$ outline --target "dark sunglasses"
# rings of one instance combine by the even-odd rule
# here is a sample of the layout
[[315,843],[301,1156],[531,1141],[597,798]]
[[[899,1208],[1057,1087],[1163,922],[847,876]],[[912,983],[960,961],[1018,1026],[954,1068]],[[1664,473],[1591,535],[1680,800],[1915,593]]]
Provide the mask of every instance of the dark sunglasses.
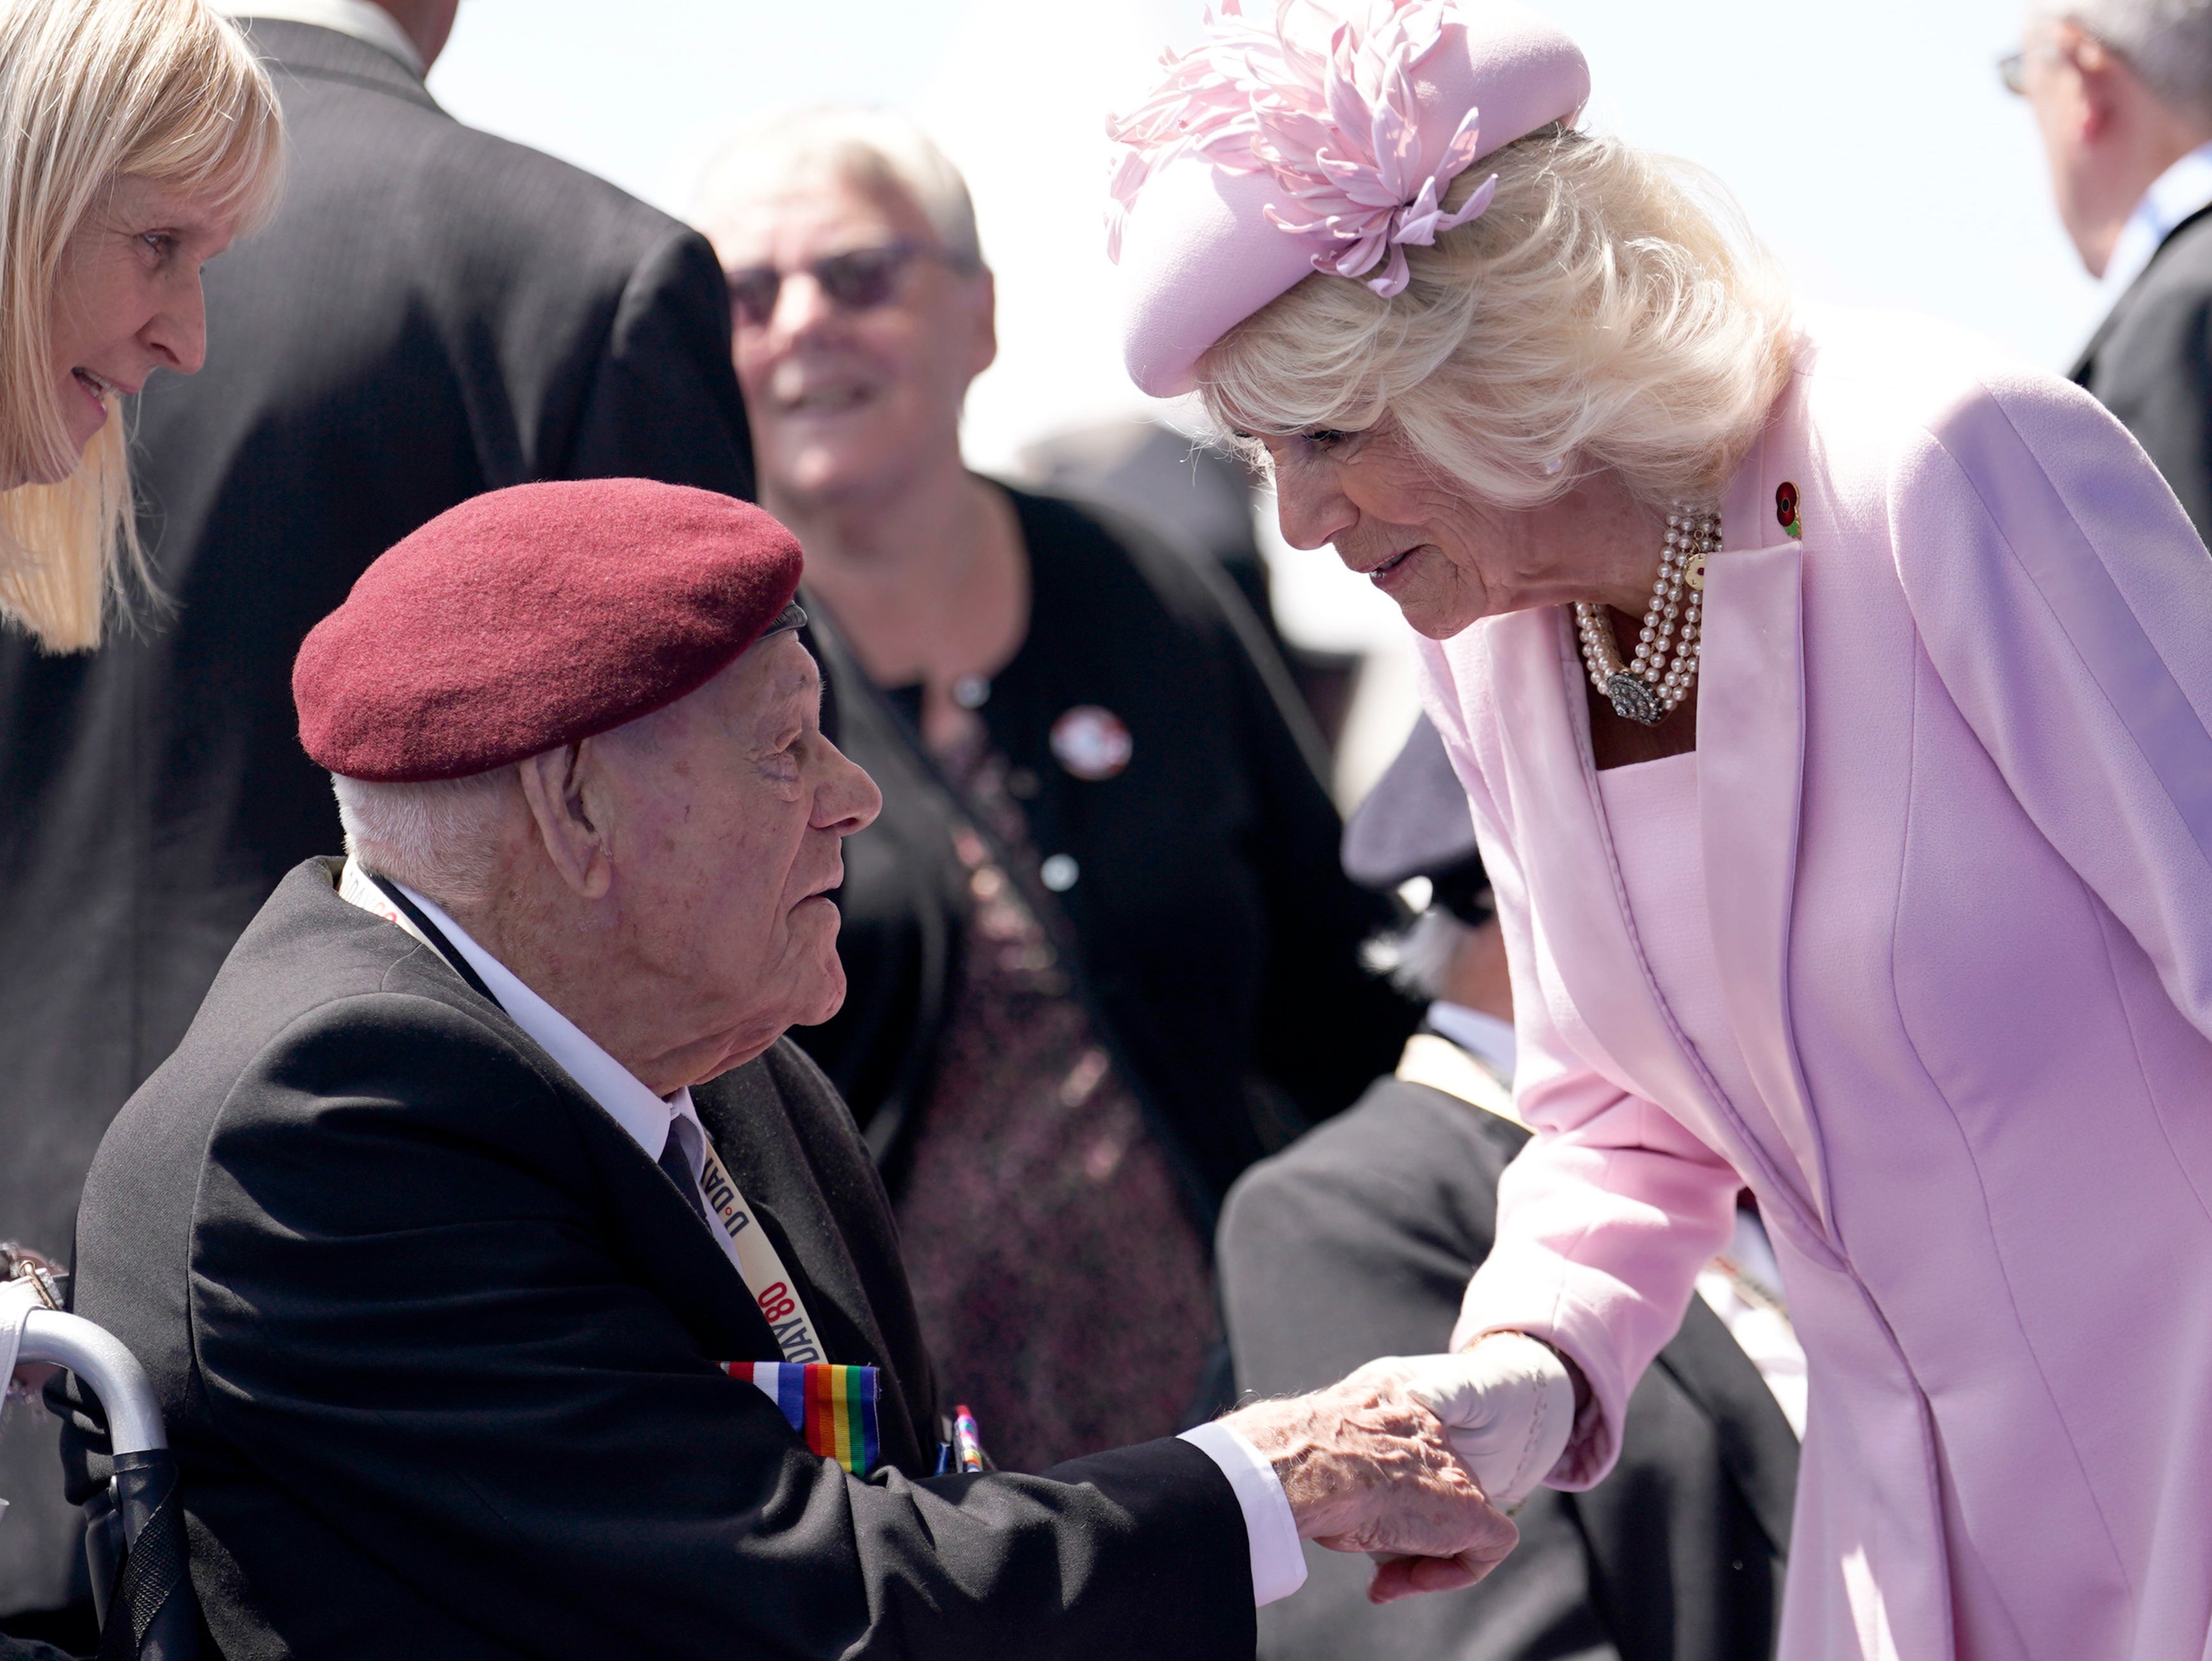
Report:
[[[842,312],[860,313],[878,308],[894,299],[905,271],[918,258],[937,255],[938,251],[909,238],[830,255],[795,270],[809,274],[834,307]],[[763,327],[773,317],[784,280],[794,273],[763,265],[729,272],[726,277],[734,324],[743,326]]]

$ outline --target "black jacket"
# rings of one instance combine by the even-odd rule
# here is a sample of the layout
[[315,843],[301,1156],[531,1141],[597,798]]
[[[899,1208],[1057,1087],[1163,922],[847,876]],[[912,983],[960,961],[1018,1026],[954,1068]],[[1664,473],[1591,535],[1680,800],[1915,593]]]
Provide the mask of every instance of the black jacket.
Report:
[[18,636],[0,641],[0,1234],[47,1243],[66,1239],[82,1176],[110,1116],[180,1037],[226,951],[286,870],[337,842],[330,786],[299,747],[289,675],[299,642],[384,549],[438,513],[488,489],[538,479],[635,474],[747,495],[752,475],[720,274],[704,240],[672,220],[564,163],[459,125],[383,52],[319,27],[260,21],[252,37],[269,55],[290,130],[291,177],[276,222],[207,268],[210,360],[198,376],[156,375],[135,413],[145,532],[170,605],[86,658],[42,659]]
[[2126,426],[2160,469],[2203,538],[2212,537],[2212,208],[2187,219],[2169,234],[2146,269],[2123,294],[2090,340],[2070,374]]
[[[290,179],[276,222],[206,269],[209,362],[195,377],[156,374],[134,412],[143,527],[168,607],[149,608],[89,657],[42,658],[17,635],[0,637],[0,1235],[53,1248],[68,1238],[83,1172],[112,1115],[180,1038],[229,946],[286,870],[338,842],[329,783],[299,749],[289,674],[299,642],[383,549],[441,511],[490,488],[538,479],[634,475],[749,495],[750,451],[730,357],[726,301],[712,252],[688,228],[564,163],[458,125],[385,52],[307,24],[258,22],[252,37],[268,56],[289,127]],[[0,1542],[0,1609],[59,1604],[83,1579],[75,1527],[52,1497],[51,1433],[30,1425],[0,1442],[0,1488],[17,1501]]]
[[881,1183],[843,1108],[815,1068],[787,1043],[694,1092],[702,1122],[798,1278],[832,1359],[884,1368],[882,1430],[894,1472],[865,1483],[811,1456],[763,1392],[722,1374],[718,1362],[779,1359],[769,1329],[718,1244],[653,1160],[501,1012],[426,946],[337,895],[332,861],[293,871],[235,946],[184,1043],[119,1115],[88,1177],[79,1226],[75,1308],[119,1335],[148,1366],[181,1466],[196,1582],[212,1635],[228,1657],[905,1657],[1223,1658],[1253,1651],[1249,1546],[1235,1494],[1206,1455],[1173,1439],[1071,1463],[1047,1476],[926,1477],[935,1442],[935,1403]]
[[[1024,805],[1038,854],[1074,859],[1073,886],[1031,895],[1209,1218],[1229,1183],[1253,1159],[1350,1103],[1375,1074],[1389,1067],[1419,1012],[1359,965],[1359,943],[1390,917],[1385,904],[1348,882],[1338,862],[1340,822],[1321,781],[1318,746],[1259,624],[1226,586],[1137,528],[1064,500],[1010,490],[1028,552],[1031,586],[1030,630],[981,708],[993,744],[1035,788]],[[817,637],[838,699],[839,743],[882,787],[885,806],[875,825],[847,841],[840,951],[850,981],[846,1007],[830,1024],[795,1034],[838,1086],[897,1176],[899,1151],[915,1130],[969,916],[967,873],[952,854],[949,826],[960,810],[918,745],[916,700],[874,694],[819,605]],[[1088,703],[1118,715],[1134,739],[1127,770],[1103,782],[1079,779],[1054,759],[1049,733],[1065,711]]]
[[[1619,1465],[1595,1489],[1573,1494],[1539,1488],[1516,1516],[1522,1537],[1512,1555],[1479,1586],[1376,1608],[1365,1602],[1366,1564],[1309,1549],[1310,1582],[1297,1597],[1261,1611],[1261,1652],[1267,1661],[1334,1661],[1361,1655],[1428,1661],[1765,1661],[1773,1652],[1797,1462],[1796,1439],[1755,1368],[1702,1300],[1692,1299],[1685,1321],[1631,1396]],[[1383,1078],[1352,1109],[1249,1174],[1229,1199],[1218,1257],[1238,1386],[1270,1394],[1310,1389],[1379,1355],[1432,1354],[1447,1343],[1467,1281],[1495,1240],[1498,1178],[1528,1138],[1522,1129],[1426,1085]]]

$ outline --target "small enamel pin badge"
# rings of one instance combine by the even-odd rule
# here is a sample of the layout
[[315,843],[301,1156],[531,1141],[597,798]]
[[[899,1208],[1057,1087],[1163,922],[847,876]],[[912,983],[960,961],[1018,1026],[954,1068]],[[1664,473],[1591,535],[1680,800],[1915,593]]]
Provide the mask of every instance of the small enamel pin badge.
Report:
[[1790,537],[1802,539],[1802,529],[1799,511],[1800,499],[1798,489],[1793,483],[1785,482],[1778,487],[1776,496],[1777,517],[1782,527]]
[[1133,754],[1133,739],[1127,725],[1112,712],[1098,705],[1085,704],[1073,707],[1063,713],[1050,728],[1049,743],[1053,754],[1068,773],[1083,781],[1101,782],[1115,777],[1127,767]]

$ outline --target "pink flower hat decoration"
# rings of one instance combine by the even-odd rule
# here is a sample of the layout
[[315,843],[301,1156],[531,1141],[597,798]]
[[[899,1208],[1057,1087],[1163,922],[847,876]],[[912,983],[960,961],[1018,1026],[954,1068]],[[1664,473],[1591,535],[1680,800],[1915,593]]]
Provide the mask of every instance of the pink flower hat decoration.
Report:
[[1192,390],[1197,359],[1230,329],[1316,271],[1364,281],[1384,297],[1401,292],[1408,278],[1404,247],[1425,245],[1485,211],[1496,182],[1488,179],[1449,214],[1441,205],[1451,182],[1485,155],[1553,122],[1572,119],[1589,95],[1588,66],[1571,39],[1510,0],[1281,0],[1270,23],[1246,18],[1238,0],[1221,0],[1201,46],[1165,59],[1166,79],[1141,106],[1109,123],[1119,150],[1109,184],[1109,250],[1122,268],[1125,362],[1140,388],[1166,397]]

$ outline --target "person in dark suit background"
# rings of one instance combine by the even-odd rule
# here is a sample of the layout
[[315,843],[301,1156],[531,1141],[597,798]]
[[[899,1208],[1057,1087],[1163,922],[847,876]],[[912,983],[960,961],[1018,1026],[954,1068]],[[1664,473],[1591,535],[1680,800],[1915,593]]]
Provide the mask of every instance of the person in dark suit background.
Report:
[[2101,280],[2109,308],[2070,373],[2127,426],[2172,487],[2202,537],[2212,536],[2212,3],[2194,0],[2154,4],[2146,0],[2041,0],[2032,13],[2020,47],[1999,65],[2007,86],[2031,103],[2045,144],[2057,210],[2087,269]]
[[[1346,827],[1346,868],[1385,891],[1418,877],[1431,891],[1412,928],[1380,945],[1377,962],[1431,999],[1425,1029],[1410,1039],[1395,1075],[1378,1080],[1353,1108],[1249,1171],[1230,1195],[1218,1237],[1218,1263],[1237,1385],[1265,1394],[1307,1389],[1380,1356],[1424,1354],[1445,1347],[1468,1279],[1493,1243],[1498,1179],[1530,1135],[1512,1112],[1514,1044],[1505,953],[1462,792],[1435,729],[1425,720]],[[1356,1569],[1309,1551],[1310,1582],[1298,1598],[1261,1610],[1261,1652],[1269,1661],[1330,1661],[1369,1655],[1421,1661],[1765,1661],[1774,1646],[1803,1405],[1803,1362],[1783,1313],[1777,1273],[1753,1214],[1741,1215],[1737,1244],[1702,1280],[1686,1320],[1632,1396],[1620,1467],[1594,1490],[1571,1494],[1539,1487],[1516,1515],[1522,1543],[1486,1581],[1441,1597],[1375,1608]]]
[[[244,23],[276,83],[292,139],[289,192],[270,228],[208,271],[209,367],[200,376],[157,378],[136,411],[144,538],[163,594],[96,655],[59,660],[0,642],[0,958],[9,968],[0,1028],[1,1234],[58,1250],[67,1240],[84,1170],[113,1112],[178,1042],[226,952],[284,872],[331,843],[337,830],[326,780],[298,753],[286,678],[297,644],[381,550],[449,506],[491,488],[535,479],[637,475],[750,496],[750,458],[719,271],[703,239],[617,189],[548,157],[464,127],[438,107],[421,78],[450,29],[459,0],[270,0]],[[52,1428],[27,1423],[0,1444],[0,1485],[16,1502],[0,1542],[0,1612],[50,1609],[82,1593],[82,1549],[54,1492]]]
[[[1477,1579],[1513,1542],[1429,1409],[1389,1380],[1358,1380],[1025,1476],[936,1457],[946,1435],[884,1194],[850,1113],[784,1031],[836,1008],[839,850],[880,805],[873,784],[820,730],[816,666],[797,638],[798,543],[760,510],[705,492],[627,480],[532,484],[464,503],[384,556],[301,648],[295,678],[302,745],[333,776],[349,850],[290,872],[241,938],[183,1043],[125,1109],[92,1167],[78,1235],[75,1305],[141,1356],[165,1409],[212,1652],[235,1658],[781,1656],[1212,1661],[1252,1653],[1255,1605],[1292,1593],[1304,1577],[1300,1538],[1404,1556],[1372,1570],[1383,1596]],[[76,1492],[105,1476],[95,1422],[70,1440]]]

